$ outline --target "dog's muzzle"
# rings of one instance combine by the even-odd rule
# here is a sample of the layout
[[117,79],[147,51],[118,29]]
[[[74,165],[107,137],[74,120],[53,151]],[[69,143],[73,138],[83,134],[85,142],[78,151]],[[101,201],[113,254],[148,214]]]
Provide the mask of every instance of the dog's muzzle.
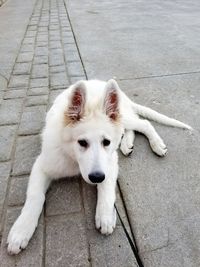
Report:
[[88,175],[89,179],[92,183],[101,183],[105,178],[105,174],[101,172],[94,172]]

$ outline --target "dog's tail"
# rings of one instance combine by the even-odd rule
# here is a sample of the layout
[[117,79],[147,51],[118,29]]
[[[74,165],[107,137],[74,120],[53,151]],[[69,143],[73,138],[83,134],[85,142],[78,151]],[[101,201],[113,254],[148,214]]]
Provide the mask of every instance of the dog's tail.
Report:
[[148,119],[158,122],[162,124],[174,127],[177,127],[192,130],[192,127],[177,120],[172,118],[170,118],[153,110],[149,108],[132,102],[132,106],[135,112],[141,116]]

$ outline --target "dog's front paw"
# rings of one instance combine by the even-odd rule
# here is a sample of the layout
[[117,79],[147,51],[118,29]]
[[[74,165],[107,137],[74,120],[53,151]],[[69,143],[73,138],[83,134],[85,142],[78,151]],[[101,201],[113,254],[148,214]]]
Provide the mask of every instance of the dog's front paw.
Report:
[[160,138],[158,138],[150,142],[151,147],[152,149],[157,155],[162,157],[166,155],[167,153],[167,148],[162,139]]
[[27,246],[30,239],[31,238],[36,227],[37,226],[29,221],[24,221],[19,217],[17,221],[15,222],[10,231],[7,239],[8,249],[8,253],[13,254],[17,254],[23,249]]
[[133,144],[134,140],[134,133],[131,131],[127,132],[123,135],[121,142],[120,147],[120,149],[121,151],[124,156],[130,156],[132,154],[134,146]]
[[121,142],[120,149],[121,151],[124,156],[130,156],[132,154],[134,147],[133,145],[129,147],[128,148],[127,144],[124,143],[124,141],[122,144]]
[[96,228],[100,230],[101,233],[107,235],[112,234],[113,231],[116,225],[116,212],[115,208],[112,210],[114,211],[109,214],[107,214],[103,212],[97,211],[96,214],[95,220],[96,224]]

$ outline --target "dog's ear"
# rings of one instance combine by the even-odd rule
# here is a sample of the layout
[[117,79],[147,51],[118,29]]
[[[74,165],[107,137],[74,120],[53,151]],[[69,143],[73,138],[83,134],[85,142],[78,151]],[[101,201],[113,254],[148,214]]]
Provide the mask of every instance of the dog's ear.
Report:
[[119,115],[119,87],[116,81],[112,79],[108,81],[106,85],[106,92],[104,102],[104,110],[107,116],[114,122],[118,120],[120,116]]
[[66,124],[72,123],[76,123],[77,122],[83,117],[85,104],[86,94],[86,90],[85,85],[83,81],[80,81],[75,84],[73,90],[72,88],[71,96],[67,109],[65,113],[65,120]]

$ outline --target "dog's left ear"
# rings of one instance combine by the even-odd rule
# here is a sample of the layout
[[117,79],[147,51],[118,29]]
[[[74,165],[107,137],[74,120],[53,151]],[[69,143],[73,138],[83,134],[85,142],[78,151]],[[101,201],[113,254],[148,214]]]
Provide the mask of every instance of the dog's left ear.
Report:
[[86,90],[85,85],[83,81],[80,81],[75,84],[73,90],[72,88],[71,96],[67,109],[65,113],[65,120],[66,124],[79,122],[82,117],[83,117],[84,111],[86,94]]
[[106,92],[104,102],[104,109],[107,116],[114,122],[118,120],[120,116],[119,115],[119,87],[116,81],[112,79],[111,79],[107,82],[106,87]]

